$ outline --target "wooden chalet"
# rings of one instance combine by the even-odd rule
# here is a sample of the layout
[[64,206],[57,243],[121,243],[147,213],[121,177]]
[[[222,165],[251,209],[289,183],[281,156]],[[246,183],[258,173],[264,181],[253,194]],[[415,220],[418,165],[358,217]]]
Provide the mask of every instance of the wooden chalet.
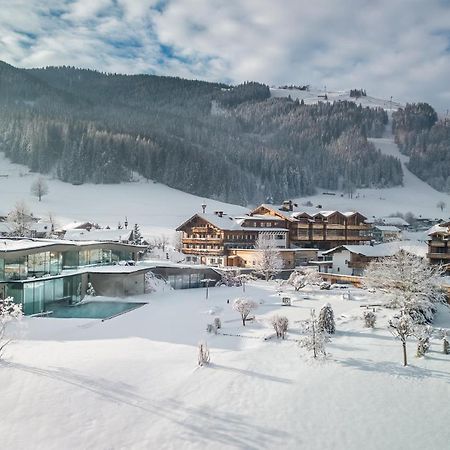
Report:
[[450,274],[450,247],[449,243],[450,237],[450,222],[448,222],[432,227],[428,234],[429,235],[427,256],[432,264],[441,264]]

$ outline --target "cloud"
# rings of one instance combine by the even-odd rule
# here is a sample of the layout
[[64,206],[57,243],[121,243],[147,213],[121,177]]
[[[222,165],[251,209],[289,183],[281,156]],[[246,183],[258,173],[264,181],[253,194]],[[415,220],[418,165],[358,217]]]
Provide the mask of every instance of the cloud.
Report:
[[363,87],[374,96],[391,97],[400,101],[428,101],[441,110],[447,109],[449,101],[450,45],[450,4],[443,0],[347,0],[340,2],[332,0],[277,0],[166,0],[52,0],[44,2],[37,0],[0,0],[0,59],[22,67],[66,64],[115,72],[138,73],[142,72],[236,82],[258,80],[271,84],[298,83],[340,89]]

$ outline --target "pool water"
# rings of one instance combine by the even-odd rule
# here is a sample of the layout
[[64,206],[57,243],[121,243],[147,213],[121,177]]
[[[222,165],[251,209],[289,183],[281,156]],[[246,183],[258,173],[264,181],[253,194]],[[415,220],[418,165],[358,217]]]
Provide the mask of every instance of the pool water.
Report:
[[78,305],[71,306],[63,303],[61,304],[55,303],[48,305],[47,310],[54,312],[47,317],[62,318],[81,318],[104,319],[108,318],[117,314],[127,312],[142,306],[146,303],[134,303],[112,302],[94,302],[89,302]]

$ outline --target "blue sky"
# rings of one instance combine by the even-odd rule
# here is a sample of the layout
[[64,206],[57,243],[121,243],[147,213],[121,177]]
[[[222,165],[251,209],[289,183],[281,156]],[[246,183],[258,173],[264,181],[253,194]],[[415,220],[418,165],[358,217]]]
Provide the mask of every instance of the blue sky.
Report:
[[20,67],[39,67],[49,65],[68,65],[122,73],[150,73],[238,83],[247,80],[255,80],[271,84],[309,84],[320,87],[325,85],[330,89],[364,88],[372,95],[404,101],[427,101],[443,112],[450,108],[450,1],[443,0],[254,0],[0,0],[0,59]]

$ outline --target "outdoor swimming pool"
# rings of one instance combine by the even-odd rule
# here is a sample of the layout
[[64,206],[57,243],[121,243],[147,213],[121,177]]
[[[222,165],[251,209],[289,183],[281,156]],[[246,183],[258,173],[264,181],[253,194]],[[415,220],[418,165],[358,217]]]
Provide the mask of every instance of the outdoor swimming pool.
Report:
[[109,318],[115,315],[133,310],[146,304],[144,303],[135,303],[113,302],[96,302],[94,301],[71,306],[64,304],[59,304],[57,303],[49,304],[47,309],[53,313],[48,315],[48,317],[52,318],[80,318],[103,319]]

